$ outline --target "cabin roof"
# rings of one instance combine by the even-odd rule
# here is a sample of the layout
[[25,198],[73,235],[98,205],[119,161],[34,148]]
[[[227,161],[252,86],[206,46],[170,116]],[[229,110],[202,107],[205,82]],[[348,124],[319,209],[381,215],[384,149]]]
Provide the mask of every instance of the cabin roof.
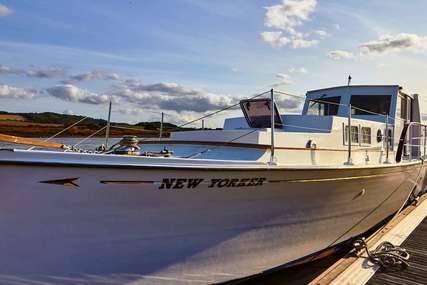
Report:
[[376,87],[397,88],[401,89],[402,88],[398,85],[349,85],[351,86],[345,85],[341,85],[343,86],[337,86],[325,88],[318,89],[306,91],[309,93],[323,91],[335,89],[348,88],[348,87],[353,88],[362,88],[371,87],[375,88]]

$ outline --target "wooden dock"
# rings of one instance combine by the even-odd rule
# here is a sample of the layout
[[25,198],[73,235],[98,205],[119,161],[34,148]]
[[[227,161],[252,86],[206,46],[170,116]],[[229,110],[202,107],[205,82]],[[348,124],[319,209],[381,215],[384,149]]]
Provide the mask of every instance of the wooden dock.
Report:
[[308,264],[303,264],[268,274],[262,274],[227,283],[227,285],[277,285],[281,284],[298,285],[306,284],[315,285],[339,285],[343,284],[352,285],[383,285],[387,284],[394,285],[412,285],[427,284],[427,193],[414,204],[407,207],[384,226],[372,234],[368,239],[367,243],[370,250],[374,249],[380,242],[389,241],[406,249],[410,253],[409,267],[405,269],[396,271],[381,271],[379,266],[372,264],[368,259],[365,251],[338,252],[330,256]]
[[364,250],[356,251],[354,250],[339,260],[329,268],[309,283],[311,285],[324,285],[328,284],[333,285],[343,284],[360,285],[366,284],[371,285],[381,285],[385,284],[400,285],[410,285],[427,284],[427,194],[419,199],[417,203],[408,207],[404,210],[382,229],[370,237],[367,243],[370,250],[375,249],[382,241],[388,241],[398,246],[404,247],[410,253],[409,268],[403,268],[393,271],[387,271],[381,270],[379,266],[370,262]]
[[369,285],[383,285],[387,284],[391,285],[414,284],[427,284],[427,218],[426,217],[402,244],[401,246],[406,249],[410,253],[409,267],[402,271],[377,271],[373,277],[366,283]]

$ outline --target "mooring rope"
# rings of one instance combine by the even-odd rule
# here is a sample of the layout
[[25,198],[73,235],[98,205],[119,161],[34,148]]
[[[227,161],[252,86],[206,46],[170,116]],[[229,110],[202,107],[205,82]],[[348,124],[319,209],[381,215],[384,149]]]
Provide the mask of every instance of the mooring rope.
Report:
[[365,250],[367,254],[370,261],[375,264],[380,266],[382,268],[388,268],[397,267],[406,268],[410,266],[408,262],[410,255],[405,248],[393,245],[391,242],[385,241],[381,243],[373,250],[369,250],[366,242],[364,238],[355,241],[353,244],[356,250]]

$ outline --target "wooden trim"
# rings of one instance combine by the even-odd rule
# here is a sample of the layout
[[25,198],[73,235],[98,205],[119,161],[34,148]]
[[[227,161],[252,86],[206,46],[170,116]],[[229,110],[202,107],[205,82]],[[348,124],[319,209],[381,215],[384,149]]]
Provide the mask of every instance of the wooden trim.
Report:
[[[260,144],[255,144],[232,142],[225,142],[203,141],[190,141],[178,140],[146,141],[140,140],[140,144],[144,145],[145,144],[158,144],[162,145],[169,144],[206,145],[213,146],[226,146],[231,147],[250,148],[267,150],[270,149],[270,145]],[[275,147],[275,149],[284,150],[288,150],[311,151],[330,151],[347,152],[347,149],[335,149],[319,148],[313,149],[309,148],[287,147]],[[355,149],[352,151],[366,151],[366,147],[361,149]],[[369,149],[372,151],[381,151],[380,147],[377,149]]]
[[35,139],[20,137],[1,134],[0,135],[0,141],[3,142],[11,143],[16,144],[20,144],[36,146],[51,148],[57,148],[61,149],[64,148],[64,144],[46,141],[39,140]]

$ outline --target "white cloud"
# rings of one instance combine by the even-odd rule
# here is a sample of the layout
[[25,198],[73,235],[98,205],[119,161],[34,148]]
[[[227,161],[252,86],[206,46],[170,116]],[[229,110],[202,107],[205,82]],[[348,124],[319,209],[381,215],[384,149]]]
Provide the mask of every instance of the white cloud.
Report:
[[278,107],[289,111],[292,110],[300,109],[304,102],[304,100],[302,99],[300,100],[296,98],[290,98],[289,96],[283,95],[276,96],[278,95],[275,96],[275,102]]
[[0,84],[0,99],[4,98],[21,99],[32,99],[38,95],[40,93],[35,89],[27,89],[14,87]]
[[331,36],[329,33],[323,30],[319,30],[315,31],[315,35],[316,33],[320,38],[324,39],[325,38]]
[[146,85],[136,81],[128,80],[121,84],[115,85],[111,93],[115,96],[122,98],[131,103],[134,103],[145,108],[153,108],[163,110],[171,110],[179,112],[183,111],[204,112],[211,110],[215,110],[226,107],[235,102],[235,101],[232,97],[210,93],[204,91],[191,88],[187,88],[181,85],[174,83],[159,83]]
[[384,63],[380,63],[375,66],[380,69],[382,68],[385,68],[389,66],[389,64]]
[[[144,108],[137,108],[128,106],[123,108],[118,109],[118,112],[124,115],[130,115],[134,118],[141,118],[136,120],[137,121],[143,120],[148,121],[161,121],[161,113],[158,111],[148,110]],[[202,114],[196,112],[190,111],[179,111],[179,112],[171,110],[164,114],[164,122],[177,124],[177,125],[186,123],[199,118]],[[186,127],[196,126],[200,126],[201,121],[198,121],[191,124]]]
[[339,24],[335,24],[334,27],[336,30],[341,30],[341,26]]
[[4,5],[0,4],[0,17],[4,16],[8,16],[8,15],[12,14],[13,11],[9,8]]
[[280,47],[288,46],[296,49],[299,48],[307,48],[318,44],[318,40],[308,39],[307,40],[305,35],[297,31],[296,27],[303,25],[303,23],[309,20],[309,16],[314,10],[318,0],[282,0],[281,4],[271,6],[264,8],[267,10],[265,15],[264,24],[267,27],[281,30],[279,31],[265,31],[260,34],[262,40],[273,46]]
[[305,74],[309,72],[303,67],[297,68],[292,68],[294,67],[288,69],[288,71],[289,73],[294,74]]
[[311,47],[317,45],[319,41],[317,40],[308,40],[301,38],[294,38],[293,40],[292,38],[292,43],[291,47],[296,49],[301,48],[306,48]]
[[71,109],[67,109],[63,111],[63,114],[68,115],[74,115],[74,113]]
[[111,73],[109,74],[102,70],[95,70],[88,72],[74,75],[70,76],[70,80],[81,81],[104,80],[118,80],[120,79],[119,75],[115,73]]
[[101,95],[84,90],[70,84],[65,85],[60,85],[46,89],[46,92],[50,95],[56,98],[66,101],[73,102],[77,102],[91,104],[103,104],[109,102],[110,97],[106,95]]
[[128,115],[137,116],[143,115],[145,114],[143,109],[134,107],[125,107],[127,108],[122,108],[118,109],[118,112],[124,115]]
[[277,75],[276,73],[276,78],[280,79],[279,80],[277,83],[273,84],[273,87],[277,87],[283,85],[289,85],[293,84],[293,82],[290,75],[283,73],[278,73]]
[[39,69],[27,70],[12,68],[5,65],[0,64],[0,74],[8,74],[25,75],[29,77],[42,78],[40,79],[47,78],[52,78],[62,76],[66,73],[62,67],[51,68],[47,69]]
[[415,34],[401,33],[396,35],[383,35],[377,40],[370,41],[362,44],[360,46],[361,53],[366,55],[371,54],[382,54],[386,53],[397,52],[405,50],[411,50],[416,51],[427,50],[427,36],[420,36]]
[[294,77],[300,75],[307,74],[308,72],[306,68],[302,67],[297,68],[295,67],[290,67],[286,73],[278,73],[277,72],[276,77],[278,80],[276,83],[272,84],[272,87],[277,87],[285,85],[290,85],[294,83],[293,78]]
[[291,36],[291,38],[289,38],[285,36],[280,36],[284,33],[280,32],[271,32],[265,31],[260,34],[261,38],[263,41],[268,43],[273,46],[278,47],[283,47],[288,46],[295,49],[302,48],[306,48],[314,46],[318,44],[320,42],[317,40],[310,40],[304,39],[302,35],[300,34],[296,34],[295,36]]
[[295,29],[296,27],[301,25],[309,19],[309,15],[313,12],[316,6],[317,2],[316,0],[283,0],[281,4],[266,7],[267,11],[265,17],[265,26],[282,30],[289,32],[291,34],[295,34],[297,33]]
[[261,39],[265,42],[269,43],[270,45],[279,47],[286,46],[292,41],[286,37],[282,37],[282,32],[280,31],[273,32],[269,31],[265,31],[260,34]]
[[104,77],[105,79],[106,80],[119,80],[120,78],[120,76],[116,73],[110,73],[112,74],[108,74]]
[[66,73],[65,72],[63,68],[52,68],[50,69],[42,70],[44,69],[35,70],[29,70],[25,72],[26,75],[30,77],[33,77],[43,79],[47,78],[48,79],[57,77],[62,76]]
[[0,64],[0,74],[17,74],[21,72],[21,71],[14,69],[4,65]]
[[335,51],[330,51],[327,55],[330,59],[334,60],[349,59],[353,58],[355,57],[353,53],[351,52],[340,50],[333,50]]
[[308,72],[304,67],[297,68],[294,67],[290,68],[289,68],[287,73],[278,73],[276,74],[276,78],[279,80],[271,86],[276,87],[284,85],[290,85],[294,83],[292,77],[295,76],[305,74]]

